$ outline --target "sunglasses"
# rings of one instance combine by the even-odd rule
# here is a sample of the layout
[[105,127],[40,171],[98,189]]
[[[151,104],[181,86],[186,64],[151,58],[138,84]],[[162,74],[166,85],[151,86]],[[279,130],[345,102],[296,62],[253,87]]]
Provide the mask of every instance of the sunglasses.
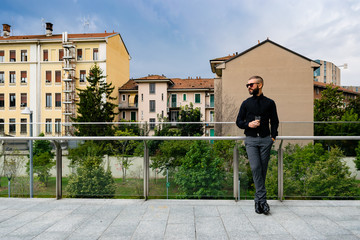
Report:
[[246,88],[253,87],[254,84],[259,84],[257,83],[248,83],[250,84],[246,84]]

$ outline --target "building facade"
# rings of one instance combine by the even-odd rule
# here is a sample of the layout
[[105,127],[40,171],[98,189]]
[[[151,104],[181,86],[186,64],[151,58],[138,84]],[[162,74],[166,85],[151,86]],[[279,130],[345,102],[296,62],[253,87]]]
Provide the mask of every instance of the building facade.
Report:
[[[77,34],[53,34],[53,27],[51,23],[47,23],[46,34],[42,35],[10,36],[10,25],[3,24],[3,36],[0,36],[0,133],[15,136],[28,135],[28,127],[29,117],[20,113],[28,106],[33,112],[34,136],[42,132],[46,135],[71,135],[70,118],[76,116],[77,88],[86,88],[86,81],[90,68],[96,64],[101,68],[106,78],[106,82],[111,82],[116,89],[128,81],[129,77],[129,65],[130,57],[125,45],[119,33],[99,33]],[[117,97],[116,90],[112,97]]]
[[201,113],[206,135],[214,135],[214,126],[210,123],[214,121],[214,80],[212,79],[191,78],[185,79],[173,78],[171,79],[164,76],[156,75],[149,75],[149,76],[137,79],[131,79],[119,89],[119,120],[146,122],[150,124],[150,130],[153,130],[159,119],[166,118],[171,122],[177,123],[181,107],[192,104],[194,108],[199,108]]
[[315,62],[319,63],[320,67],[315,70],[314,73],[314,81],[317,82],[328,84],[332,84],[338,86],[340,86],[341,80],[341,73],[340,68],[331,62],[322,60],[315,60]]
[[[248,90],[245,86],[250,77],[256,75],[263,77],[264,81],[264,95],[272,99],[276,102],[279,119],[281,123],[279,127],[279,135],[287,136],[296,135],[310,136],[313,135],[313,115],[314,87],[313,82],[314,70],[320,67],[320,64],[295,52],[267,39],[264,41],[243,52],[229,56],[210,60],[210,64],[212,71],[215,75],[214,85],[216,98],[215,103],[216,112],[215,117],[216,122],[235,122],[238,114],[241,103],[250,96]],[[235,124],[230,125],[215,125],[215,135],[243,135],[243,130],[237,128]]]

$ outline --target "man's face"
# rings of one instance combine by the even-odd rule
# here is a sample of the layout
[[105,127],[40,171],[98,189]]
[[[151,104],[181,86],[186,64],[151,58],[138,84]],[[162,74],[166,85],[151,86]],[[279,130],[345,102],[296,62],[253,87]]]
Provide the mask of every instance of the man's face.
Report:
[[250,95],[258,95],[259,91],[259,84],[257,80],[255,79],[251,79],[247,82],[249,83],[246,85],[248,89]]

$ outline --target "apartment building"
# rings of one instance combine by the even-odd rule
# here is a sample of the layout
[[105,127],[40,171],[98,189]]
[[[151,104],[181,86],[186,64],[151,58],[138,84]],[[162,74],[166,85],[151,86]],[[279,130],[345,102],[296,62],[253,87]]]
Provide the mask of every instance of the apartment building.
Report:
[[[29,116],[20,113],[28,106],[33,112],[34,136],[42,132],[49,136],[68,135],[72,133],[71,118],[76,116],[76,103],[78,99],[76,92],[76,88],[86,88],[86,78],[89,73],[89,69],[96,64],[103,70],[103,75],[107,76],[105,81],[112,83],[116,90],[129,80],[129,66],[130,56],[120,34],[115,32],[72,34],[65,33],[59,34],[53,34],[53,24],[46,23],[46,34],[38,35],[11,36],[11,26],[3,23],[3,36],[0,36],[0,133],[15,136],[28,135],[28,128]],[[112,96],[117,97],[118,92],[114,92]]]
[[340,72],[341,74],[340,68],[331,62],[322,60],[315,60],[315,62],[319,63],[320,67],[315,70],[314,73],[314,81],[317,82],[328,84],[332,84],[338,86],[340,86],[341,79],[340,76]]
[[314,99],[320,99],[321,97],[321,92],[327,88],[329,86],[331,86],[333,88],[337,87],[338,88],[338,92],[340,92],[343,94],[344,98],[344,106],[345,106],[353,99],[360,97],[360,93],[356,91],[353,91],[356,89],[350,88],[346,88],[334,85],[335,84],[328,84],[314,81]]
[[195,109],[197,106],[201,112],[203,122],[207,122],[205,125],[205,135],[214,136],[214,126],[208,122],[214,121],[214,79],[203,79],[199,77],[183,79],[177,78],[168,78],[162,75],[149,75],[149,76],[137,79],[131,79],[119,89],[119,120],[146,122],[150,123],[150,129],[153,130],[158,119],[166,117],[172,122],[177,122],[181,108],[192,103]]
[[[248,90],[245,86],[250,76],[258,75],[264,78],[264,95],[272,99],[276,102],[279,119],[281,123],[279,127],[279,134],[284,136],[299,135],[308,136],[313,136],[313,125],[308,123],[313,121],[314,82],[313,78],[315,70],[320,67],[320,64],[304,56],[267,39],[242,52],[231,55],[210,60],[210,66],[212,71],[215,75],[214,89],[216,97],[215,101],[216,117],[215,115],[216,122],[235,122],[241,103],[250,96]],[[243,135],[243,131],[234,125],[215,126],[215,135]]]

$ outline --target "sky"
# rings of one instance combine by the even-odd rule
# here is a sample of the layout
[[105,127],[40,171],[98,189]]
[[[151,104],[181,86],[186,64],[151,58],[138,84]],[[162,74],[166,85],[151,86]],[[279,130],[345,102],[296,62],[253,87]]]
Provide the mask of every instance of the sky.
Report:
[[191,0],[46,0],[0,0],[0,24],[9,23],[13,35],[45,34],[44,21],[53,23],[54,34],[69,33],[116,32],[120,33],[131,56],[130,67],[130,78],[138,78],[153,74],[162,74],[170,78],[183,78],[192,77],[213,78],[214,74],[211,71],[209,60],[238,52],[242,52],[262,41],[269,39],[312,60],[320,59],[331,62],[339,66],[348,63],[348,69],[341,68],[341,85],[351,85],[360,86],[360,0],[354,0]]

